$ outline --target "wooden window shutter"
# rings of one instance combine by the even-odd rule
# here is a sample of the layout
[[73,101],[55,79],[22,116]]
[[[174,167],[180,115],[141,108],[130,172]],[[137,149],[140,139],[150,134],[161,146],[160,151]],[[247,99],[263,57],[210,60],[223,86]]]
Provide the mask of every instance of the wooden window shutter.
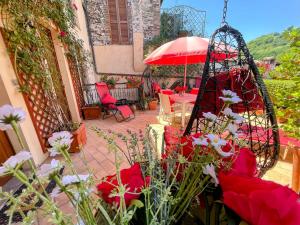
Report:
[[111,34],[111,38],[112,44],[128,44],[129,42],[128,30],[127,9],[127,0],[108,0],[108,4],[110,20]]

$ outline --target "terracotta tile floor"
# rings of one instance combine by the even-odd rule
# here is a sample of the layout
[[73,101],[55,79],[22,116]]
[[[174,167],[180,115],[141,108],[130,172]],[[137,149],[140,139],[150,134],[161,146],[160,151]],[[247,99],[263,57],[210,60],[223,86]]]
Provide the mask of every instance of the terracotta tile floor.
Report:
[[[105,120],[101,120],[85,121],[87,129],[87,136],[88,138],[87,143],[84,149],[85,156],[88,162],[89,167],[92,169],[95,175],[99,179],[104,176],[114,174],[114,156],[107,150],[105,141],[98,137],[95,132],[90,129],[93,127],[98,127],[105,130],[109,129],[120,132],[126,132],[127,129],[138,132],[139,128],[140,129],[144,130],[147,124],[157,124],[158,120],[156,119],[157,111],[137,111],[135,119],[129,122],[124,122],[120,123],[116,122],[114,118],[109,118]],[[284,185],[291,185],[291,178],[292,164],[280,161],[279,161],[274,168],[268,171],[263,179],[272,180]],[[61,194],[55,199],[64,212],[74,215],[66,197]],[[79,154],[71,154],[78,172],[83,173],[87,172],[82,163],[80,159]],[[38,215],[38,219],[37,224],[43,225],[49,224],[46,218],[42,215]],[[125,163],[121,165],[126,168],[127,164]]]

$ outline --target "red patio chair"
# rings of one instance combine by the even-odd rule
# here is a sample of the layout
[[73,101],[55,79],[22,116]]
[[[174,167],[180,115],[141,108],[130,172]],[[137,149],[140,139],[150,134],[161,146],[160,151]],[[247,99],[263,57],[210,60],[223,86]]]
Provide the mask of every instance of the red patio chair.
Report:
[[134,118],[135,118],[135,116],[131,109],[128,105],[123,105],[117,106],[116,104],[117,100],[110,94],[107,84],[103,82],[99,82],[95,84],[98,96],[104,111],[103,118],[104,119],[113,116],[116,118],[117,122],[128,121]]

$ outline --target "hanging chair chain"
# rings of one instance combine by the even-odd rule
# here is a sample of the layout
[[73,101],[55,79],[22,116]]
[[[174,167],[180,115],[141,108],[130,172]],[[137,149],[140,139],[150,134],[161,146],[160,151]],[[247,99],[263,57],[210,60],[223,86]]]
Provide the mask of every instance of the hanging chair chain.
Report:
[[227,8],[228,0],[224,0],[224,6],[223,10],[222,25],[223,25],[227,24],[226,20],[227,12]]

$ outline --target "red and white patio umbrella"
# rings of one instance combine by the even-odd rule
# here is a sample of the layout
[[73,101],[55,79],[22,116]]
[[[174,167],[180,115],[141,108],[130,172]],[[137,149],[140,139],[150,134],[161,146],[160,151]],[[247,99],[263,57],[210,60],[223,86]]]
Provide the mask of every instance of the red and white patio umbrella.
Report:
[[[164,44],[152,52],[144,61],[145,64],[152,65],[185,65],[184,80],[184,86],[186,86],[186,80],[187,64],[194,64],[203,63],[206,61],[206,57],[209,43],[209,39],[193,36],[191,37],[182,37]],[[233,54],[228,55],[224,51],[220,51],[222,52],[214,54],[214,58],[221,61],[225,59],[233,56]]]

